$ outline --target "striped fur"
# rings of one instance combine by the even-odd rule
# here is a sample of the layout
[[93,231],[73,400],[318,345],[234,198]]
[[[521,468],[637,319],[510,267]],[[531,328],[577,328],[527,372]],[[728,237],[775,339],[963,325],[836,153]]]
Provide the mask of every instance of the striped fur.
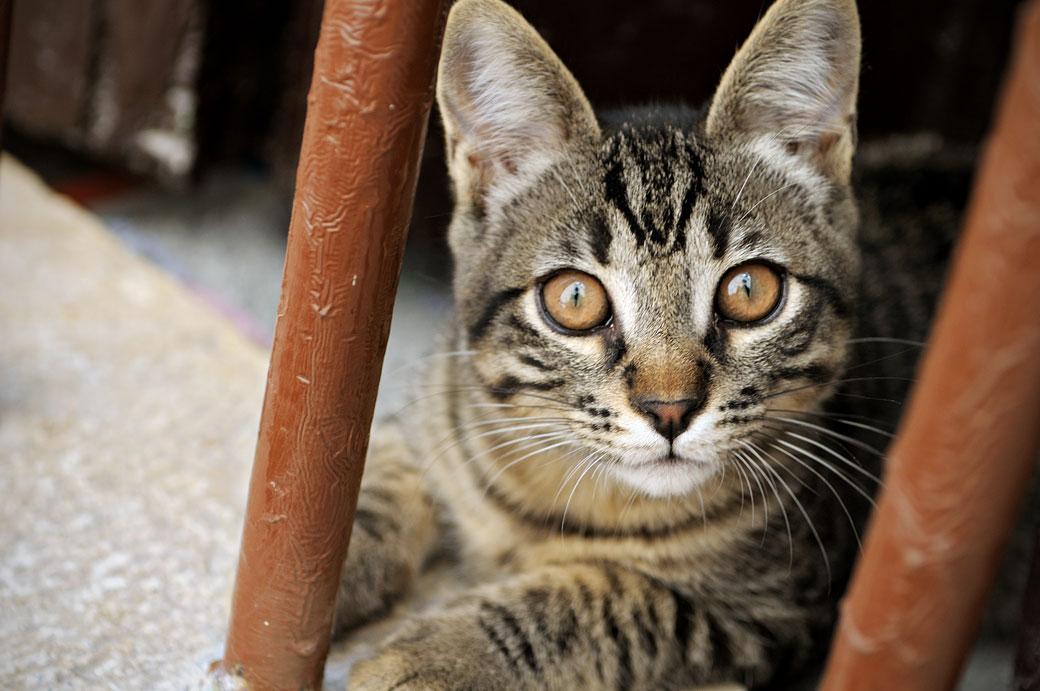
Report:
[[[921,281],[904,324],[886,311],[897,276],[876,274],[877,258],[861,253],[861,237],[888,253],[893,239],[861,226],[850,180],[859,53],[858,19],[852,0],[777,0],[734,60],[707,111],[662,108],[596,118],[570,73],[519,15],[496,0],[460,0],[449,17],[438,90],[457,205],[450,229],[457,313],[445,347],[455,355],[434,361],[419,419],[384,428],[370,454],[336,622],[341,631],[377,615],[404,593],[431,558],[448,555],[470,583],[451,604],[412,620],[352,672],[352,689],[686,689],[713,683],[779,688],[817,659],[826,642],[868,505],[880,439],[872,428],[899,411],[881,405],[894,375],[903,376],[914,357],[893,358],[892,343],[855,337],[920,339],[938,280]],[[610,296],[614,320],[591,336],[565,335],[547,325],[537,299],[541,278],[570,267],[597,276]],[[725,271],[751,259],[781,267],[785,292],[774,317],[742,327],[721,321],[712,308],[716,289]],[[632,403],[645,400],[697,400],[692,422],[670,443]],[[856,379],[868,380],[871,400],[858,398]]]

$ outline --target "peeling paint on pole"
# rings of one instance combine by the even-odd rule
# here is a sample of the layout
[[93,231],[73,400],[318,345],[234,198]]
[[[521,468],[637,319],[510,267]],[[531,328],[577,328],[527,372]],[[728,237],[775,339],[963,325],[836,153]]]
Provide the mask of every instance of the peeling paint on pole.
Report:
[[440,0],[330,0],[325,7],[308,105],[276,332],[252,477],[223,669],[262,689],[319,688],[328,648],[336,593],[353,518],[414,193],[420,155],[434,93],[433,85],[447,3]]

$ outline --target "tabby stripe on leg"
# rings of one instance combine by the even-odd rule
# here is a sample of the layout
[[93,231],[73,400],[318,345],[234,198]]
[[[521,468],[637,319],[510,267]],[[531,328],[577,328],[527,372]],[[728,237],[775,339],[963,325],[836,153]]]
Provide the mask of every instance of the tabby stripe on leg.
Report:
[[[577,586],[581,599],[582,611],[589,613],[595,612],[594,598],[588,585],[582,581],[578,581]],[[603,661],[600,655],[593,655],[594,664],[597,677],[601,680],[606,680],[603,667]]]
[[[549,604],[551,595],[549,591],[539,588],[534,588],[526,591],[521,599],[527,614],[534,623],[540,638],[555,645],[557,655],[561,657],[566,653],[570,640],[570,636],[574,635],[577,625],[575,620],[573,627],[568,627],[565,622],[564,628],[570,628],[570,631],[553,633],[546,624],[552,615]],[[573,618],[573,610],[570,614]]]
[[566,609],[564,618],[562,622],[556,638],[556,646],[561,655],[566,654],[569,650],[573,640],[579,633],[579,627],[576,614],[572,606],[569,603],[565,605]]
[[501,605],[487,601],[483,601],[480,607],[482,621],[487,622],[483,617],[493,617],[507,629],[509,636],[506,642],[514,642],[518,644],[525,663],[530,670],[537,672],[539,667],[530,639],[520,626],[518,621],[510,611]]
[[711,657],[715,665],[722,669],[729,668],[733,663],[732,647],[733,643],[721,620],[711,610],[704,610],[703,614],[708,628],[708,636],[711,646]]
[[[638,633],[640,645],[651,659],[656,658],[658,651],[658,646],[652,624],[648,623],[644,617],[646,613],[641,605],[645,604],[639,601],[632,609],[630,615]],[[652,601],[649,605],[649,619],[653,622],[657,622],[657,617]]]
[[687,597],[671,588],[664,589],[670,595],[674,609],[674,615],[672,629],[673,638],[678,642],[684,661],[689,662],[688,653],[690,646],[694,623],[695,614],[691,603]]
[[491,642],[492,642],[509,665],[515,675],[520,676],[520,670],[517,663],[505,642],[499,635],[492,625],[481,615],[478,619],[478,625]]
[[617,685],[619,689],[626,689],[632,686],[633,680],[630,648],[630,643],[627,636],[621,629],[614,615],[612,606],[613,598],[609,597],[603,597],[601,615],[604,621],[606,632],[617,648]]

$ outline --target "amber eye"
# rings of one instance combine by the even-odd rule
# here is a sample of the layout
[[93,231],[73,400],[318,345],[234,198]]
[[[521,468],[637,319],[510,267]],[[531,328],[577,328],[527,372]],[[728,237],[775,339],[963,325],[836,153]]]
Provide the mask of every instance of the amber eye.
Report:
[[586,331],[605,324],[609,319],[611,311],[606,291],[600,282],[593,276],[575,270],[567,270],[552,276],[542,285],[541,296],[544,312],[553,325],[567,331]]
[[748,323],[758,321],[770,315],[776,307],[781,298],[782,284],[780,275],[777,270],[767,264],[751,262],[737,266],[729,270],[722,279],[716,292],[716,310],[725,319],[741,323]]

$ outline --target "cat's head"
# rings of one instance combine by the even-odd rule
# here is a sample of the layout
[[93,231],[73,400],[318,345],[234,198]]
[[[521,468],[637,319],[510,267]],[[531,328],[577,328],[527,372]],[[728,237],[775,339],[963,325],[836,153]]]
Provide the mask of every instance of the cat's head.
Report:
[[572,75],[520,15],[497,0],[460,0],[449,16],[437,90],[457,206],[448,236],[456,264],[455,289],[461,346],[475,351],[471,367],[487,397],[516,406],[518,416],[551,408],[574,438],[609,466],[614,478],[656,497],[688,493],[771,433],[770,410],[807,410],[820,403],[844,364],[858,282],[855,208],[849,184],[860,54],[858,17],[853,0],[780,0],[771,7],[729,66],[705,114],[687,118],[651,115],[610,130],[601,125]]

